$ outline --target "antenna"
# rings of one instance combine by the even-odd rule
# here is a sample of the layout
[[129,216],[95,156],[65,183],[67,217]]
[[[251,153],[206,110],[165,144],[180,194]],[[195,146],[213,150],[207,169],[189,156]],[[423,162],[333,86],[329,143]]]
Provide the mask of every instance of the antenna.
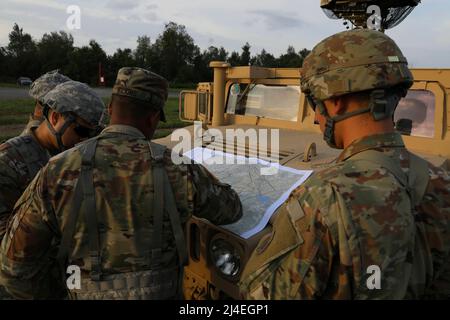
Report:
[[402,22],[422,0],[321,0],[320,6],[328,17],[332,19],[344,19],[344,25],[348,29],[350,28],[348,24],[349,22],[357,28],[368,28],[377,29],[382,31],[393,28]]

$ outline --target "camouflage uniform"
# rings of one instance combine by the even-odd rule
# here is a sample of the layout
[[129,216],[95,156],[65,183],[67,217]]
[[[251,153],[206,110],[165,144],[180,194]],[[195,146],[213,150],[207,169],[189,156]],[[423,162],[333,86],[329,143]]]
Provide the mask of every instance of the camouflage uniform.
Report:
[[[10,216],[16,202],[40,169],[47,163],[50,158],[49,151],[42,147],[37,140],[33,129],[27,133],[11,139],[0,145],[0,237],[3,237],[6,227],[6,223]],[[68,81],[56,87],[40,99],[45,103],[52,104],[51,108],[58,112],[73,112],[91,124],[95,124],[99,121],[101,113],[105,106],[92,90],[85,85],[72,81]],[[92,98],[99,99],[99,103],[94,103]]]
[[[19,298],[63,298],[67,292],[60,268],[71,264],[78,265],[82,272],[81,294],[78,290],[70,293],[72,298],[100,299],[147,298],[178,281],[180,258],[180,250],[171,219],[170,206],[175,208],[180,229],[192,214],[219,224],[231,223],[241,216],[242,210],[238,195],[227,185],[221,183],[202,166],[193,164],[174,165],[171,159],[171,152],[163,147],[149,142],[137,128],[123,125],[110,125],[97,137],[87,141],[51,159],[24,193],[15,209],[15,216],[3,241],[0,260],[2,282],[10,293]],[[136,80],[141,83],[155,81],[156,75],[142,69],[124,68],[119,71],[118,79],[129,77],[128,89],[140,92],[132,83]],[[95,143],[91,184],[93,196],[89,198],[85,189],[84,177],[86,162],[85,157],[91,143]],[[157,78],[155,83],[142,90],[155,96],[154,101],[166,101],[167,87],[165,80]],[[162,229],[159,248],[155,247],[155,237],[158,233],[158,205],[162,205],[166,213],[159,223]],[[167,183],[161,183],[156,176],[160,164],[167,174]],[[167,273],[163,281],[152,282],[152,273],[160,275],[175,268],[178,273]],[[67,238],[73,239],[66,256],[59,254]],[[93,218],[97,220],[94,234],[89,221]],[[97,238],[97,250],[92,248],[92,237]],[[166,186],[170,186],[171,192],[160,193]],[[86,207],[90,198],[93,206],[91,211]],[[162,202],[170,199],[172,194],[173,203]],[[156,109],[164,105],[152,104]],[[65,259],[61,264],[57,259]],[[79,185],[83,186],[80,194]],[[140,279],[134,282],[129,279]],[[147,281],[141,281],[146,276]]]
[[[438,298],[450,298],[450,274],[449,265],[450,241],[449,230],[450,208],[450,179],[447,171],[433,166],[405,149],[401,136],[397,132],[372,135],[355,140],[343,151],[334,166],[314,174],[301,186],[294,191],[280,209],[273,225],[273,232],[261,240],[247,264],[240,284],[243,297],[250,299],[394,299],[431,297]],[[302,88],[313,106],[318,107],[326,99],[356,92],[402,86],[406,89],[412,84],[412,76],[399,49],[387,36],[375,31],[353,30],[335,35],[321,42],[305,60],[302,78]],[[370,112],[375,120],[392,116],[395,103],[381,99],[361,112]],[[334,144],[334,123],[344,118],[331,118],[321,109],[328,122],[323,136],[330,145]],[[373,288],[373,266],[379,267],[381,286]]]
[[[28,185],[33,179],[41,168],[44,167],[50,158],[50,152],[41,146],[36,137],[33,127],[20,135],[7,141],[0,146],[0,240],[4,236],[7,223],[11,217],[14,205]],[[66,81],[55,87],[43,97],[41,95],[49,89],[48,87],[53,85],[54,76],[41,76],[41,80],[34,83],[30,91],[39,96],[39,101],[44,104],[47,108],[51,108],[58,112],[72,112],[91,124],[98,123],[101,114],[104,109],[104,105],[92,90],[85,85],[74,81]],[[9,298],[1,285],[0,287],[0,299]],[[66,115],[65,117],[66,123],[65,127],[69,126],[74,116]],[[62,135],[65,129],[58,132]],[[46,78],[50,83],[44,82]],[[100,101],[96,103],[95,97]],[[54,128],[48,123],[49,127]]]
[[[431,178],[424,199],[415,216],[411,214],[410,198],[407,191],[388,170],[376,163],[352,158],[369,150],[376,150],[400,163],[405,173],[409,172],[409,152],[405,149],[400,134],[395,133],[370,136],[354,142],[344,150],[335,166],[315,174],[293,193],[283,206],[274,224],[274,233],[258,245],[246,269],[242,286],[245,297],[252,299],[388,299],[417,298],[426,295],[438,296],[437,284],[446,285],[445,291],[441,291],[440,296],[449,298],[449,274],[443,273],[449,262],[450,241],[448,232],[450,213],[450,178],[446,172],[429,164]],[[366,269],[373,264],[381,267],[381,290],[369,290],[366,283],[370,274]],[[415,274],[420,276],[415,283],[408,284]]]
[[[53,70],[43,75],[37,79],[32,83],[30,87],[29,94],[36,102],[42,103],[42,100],[45,95],[59,84],[66,82],[71,80],[71,79],[59,73],[58,70]],[[32,113],[30,116],[28,124],[24,130],[20,135],[25,135],[29,133],[31,129],[36,128],[44,121],[44,117],[37,117]]]
[[26,135],[22,135],[11,139],[0,145],[0,235],[0,239],[3,238],[7,222],[10,216],[15,203],[18,200],[25,189],[40,169],[47,163],[50,158],[50,153],[39,144],[34,135],[32,130]]

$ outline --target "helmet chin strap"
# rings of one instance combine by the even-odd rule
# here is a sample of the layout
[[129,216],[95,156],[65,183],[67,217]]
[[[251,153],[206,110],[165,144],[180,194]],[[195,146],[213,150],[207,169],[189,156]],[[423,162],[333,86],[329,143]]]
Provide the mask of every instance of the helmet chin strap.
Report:
[[323,101],[315,99],[311,94],[309,98],[315,104],[319,111],[326,119],[326,123],[324,133],[324,139],[331,148],[342,149],[336,145],[335,135],[334,132],[336,123],[355,116],[365,113],[370,113],[375,121],[380,121],[390,117],[393,118],[396,107],[402,97],[406,96],[407,90],[400,91],[400,94],[389,94],[389,91],[382,89],[377,89],[370,92],[368,107],[351,112],[331,117],[329,115]]
[[365,113],[370,112],[370,108],[365,108],[359,110],[347,113],[333,117],[329,117],[328,113],[326,113],[325,118],[326,118],[326,122],[324,134],[324,139],[330,147],[338,149],[342,149],[341,147],[337,146],[334,133],[335,129],[335,124],[349,118]]
[[56,130],[50,122],[48,116],[48,107],[46,107],[47,109],[44,113],[45,119],[47,126],[52,134],[55,136],[58,146],[58,152],[62,152],[68,149],[63,143],[62,138],[63,135],[70,125],[76,121],[75,117],[69,114],[69,115],[65,117],[65,121],[62,127],[58,130]]

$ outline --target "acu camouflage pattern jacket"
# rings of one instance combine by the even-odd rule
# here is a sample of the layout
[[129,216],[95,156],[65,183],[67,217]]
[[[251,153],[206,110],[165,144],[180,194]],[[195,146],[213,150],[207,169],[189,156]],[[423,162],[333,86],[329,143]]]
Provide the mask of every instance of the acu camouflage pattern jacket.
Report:
[[0,240],[5,232],[7,221],[11,216],[15,203],[19,199],[23,192],[41,168],[46,165],[51,155],[37,141],[32,130],[29,130],[20,136],[11,139],[0,145]]
[[[450,298],[450,263],[449,259],[450,243],[449,221],[450,217],[450,180],[447,172],[428,164],[430,178],[420,205],[413,210],[407,191],[391,173],[375,162],[365,162],[361,166],[355,155],[371,150],[379,151],[401,165],[403,172],[408,173],[410,153],[405,149],[401,136],[395,133],[366,137],[354,142],[345,149],[334,166],[311,176],[305,183],[293,192],[288,200],[280,209],[273,225],[273,233],[260,240],[244,271],[241,283],[241,291],[244,298],[253,299],[392,299],[415,298]],[[367,283],[374,271],[369,267],[374,265],[380,267],[380,289],[369,290]]]
[[[152,206],[154,190],[151,161],[148,141],[139,130],[128,126],[114,125],[106,128],[100,135],[96,151],[94,171],[93,170],[103,274],[112,274],[126,272],[148,270],[151,264],[149,250],[152,231]],[[80,174],[81,159],[80,150],[83,143],[50,159],[48,165],[41,170],[20,199],[14,210],[15,216],[9,225],[1,247],[0,270],[1,281],[7,290],[17,298],[60,298],[65,296],[66,288],[62,282],[56,259],[61,233],[66,223],[69,211],[73,204],[74,188]],[[225,224],[233,222],[242,216],[241,204],[237,194],[226,184],[222,184],[201,165],[191,164],[174,165],[171,159],[171,152],[167,149],[164,155],[164,163],[176,201],[182,224],[193,214],[217,224]],[[70,262],[81,267],[82,275],[90,271],[89,252],[86,225],[83,215],[79,215]],[[177,253],[168,217],[165,214],[163,231],[164,243],[162,260],[164,266],[176,265]],[[152,143],[152,148],[162,147]]]

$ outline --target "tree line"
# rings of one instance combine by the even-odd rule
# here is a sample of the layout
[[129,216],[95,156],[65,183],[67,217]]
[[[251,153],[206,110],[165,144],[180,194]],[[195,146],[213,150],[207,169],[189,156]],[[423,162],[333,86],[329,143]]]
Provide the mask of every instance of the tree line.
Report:
[[108,55],[96,40],[91,40],[87,46],[75,47],[73,36],[65,31],[46,33],[37,41],[15,23],[9,35],[9,42],[7,46],[0,48],[0,82],[14,82],[20,76],[27,76],[34,80],[42,74],[51,70],[58,69],[73,79],[94,85],[99,85],[99,73],[104,76],[106,85],[112,86],[118,69],[124,66],[136,66],[146,68],[164,76],[175,86],[188,86],[201,81],[212,81],[213,74],[208,62],[215,60],[227,61],[233,66],[243,66],[250,65],[268,67],[300,67],[309,50],[303,49],[298,52],[290,45],[285,53],[277,57],[263,49],[260,53],[252,55],[250,43],[246,42],[243,46],[241,52],[234,51],[230,53],[224,48],[212,46],[203,51],[196,45],[184,26],[173,22],[168,22],[163,31],[153,42],[147,35],[138,36],[136,49],[124,48],[119,48],[112,55]]

